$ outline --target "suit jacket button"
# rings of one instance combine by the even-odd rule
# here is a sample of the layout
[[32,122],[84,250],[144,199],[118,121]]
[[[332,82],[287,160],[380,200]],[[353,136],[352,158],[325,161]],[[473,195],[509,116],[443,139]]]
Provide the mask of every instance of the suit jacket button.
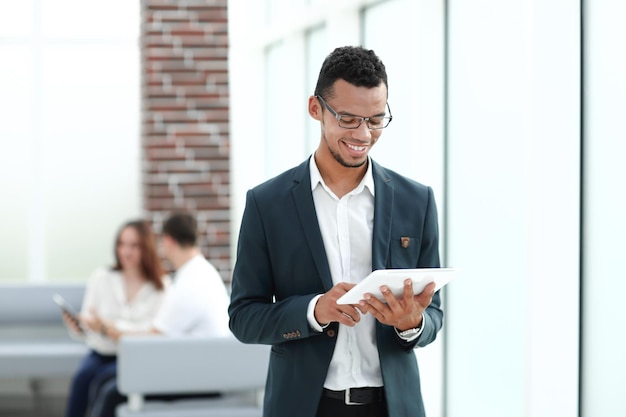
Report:
[[327,335],[330,337],[334,337],[335,335],[335,331],[334,329],[330,329],[327,331]]

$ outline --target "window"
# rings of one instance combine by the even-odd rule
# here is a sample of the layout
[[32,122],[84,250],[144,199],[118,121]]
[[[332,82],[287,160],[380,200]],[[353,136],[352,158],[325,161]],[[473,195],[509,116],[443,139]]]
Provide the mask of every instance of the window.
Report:
[[0,244],[0,280],[35,281],[85,279],[95,267],[112,262],[113,240],[117,228],[123,221],[139,215],[141,207],[139,141],[139,51],[138,46],[139,12],[138,4],[121,0],[106,2],[63,0],[50,1],[0,2],[0,119],[0,188],[3,194],[0,210],[0,229],[4,232]]

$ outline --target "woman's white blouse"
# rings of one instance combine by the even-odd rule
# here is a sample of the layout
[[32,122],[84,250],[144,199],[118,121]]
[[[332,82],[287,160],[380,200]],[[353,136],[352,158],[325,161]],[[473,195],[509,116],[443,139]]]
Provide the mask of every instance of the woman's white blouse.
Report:
[[[159,310],[164,299],[169,282],[169,277],[164,278],[165,290],[159,290],[150,282],[144,283],[133,300],[129,302],[126,295],[122,272],[109,269],[100,268],[94,272],[88,281],[81,311],[82,315],[89,316],[95,312],[101,319],[113,321],[117,329],[123,332],[132,331],[147,331],[151,329],[153,320]],[[88,331],[86,337],[86,344],[99,353],[107,355],[115,354],[117,350],[117,343],[95,332]]]

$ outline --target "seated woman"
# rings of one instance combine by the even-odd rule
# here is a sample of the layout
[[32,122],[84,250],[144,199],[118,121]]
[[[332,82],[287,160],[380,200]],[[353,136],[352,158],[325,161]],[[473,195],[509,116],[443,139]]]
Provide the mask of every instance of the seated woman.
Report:
[[85,341],[90,349],[73,378],[66,410],[66,417],[82,417],[86,415],[91,390],[97,389],[99,383],[106,380],[110,374],[115,374],[118,331],[140,332],[150,330],[153,320],[160,308],[165,296],[165,290],[169,283],[169,278],[165,274],[156,249],[156,241],[149,224],[141,219],[125,223],[118,232],[115,242],[115,265],[110,268],[101,268],[95,271],[88,281],[79,320],[81,324],[77,325],[68,317],[64,315],[65,323],[76,335],[84,333]]

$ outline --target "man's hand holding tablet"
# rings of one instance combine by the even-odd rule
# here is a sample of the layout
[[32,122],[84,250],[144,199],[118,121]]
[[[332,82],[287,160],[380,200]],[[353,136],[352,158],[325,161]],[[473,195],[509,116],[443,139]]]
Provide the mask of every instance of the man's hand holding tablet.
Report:
[[458,270],[455,268],[421,268],[419,269],[392,269],[378,270],[374,271],[337,300],[337,304],[358,304],[360,300],[364,299],[364,294],[368,293],[373,295],[381,301],[385,303],[385,299],[380,289],[381,285],[386,285],[393,294],[397,297],[402,297],[404,288],[404,281],[409,278],[413,281],[413,291],[415,295],[420,294],[429,283],[435,282],[435,292],[444,286],[455,277]]

